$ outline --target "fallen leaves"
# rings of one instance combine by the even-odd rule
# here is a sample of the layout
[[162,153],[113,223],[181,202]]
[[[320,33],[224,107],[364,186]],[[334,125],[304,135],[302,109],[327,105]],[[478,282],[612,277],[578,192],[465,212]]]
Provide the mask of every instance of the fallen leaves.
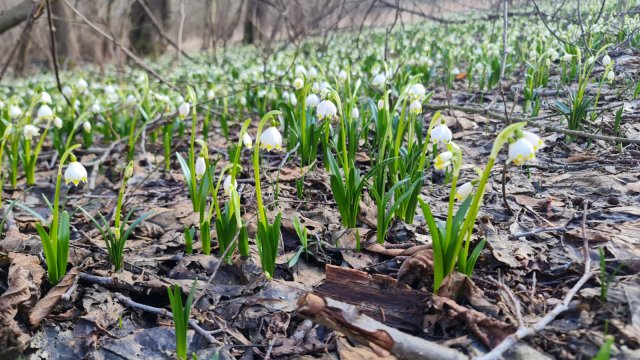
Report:
[[75,282],[80,270],[79,268],[75,267],[68,271],[66,275],[61,279],[59,283],[54,286],[42,299],[37,302],[29,316],[29,322],[32,327],[37,327],[40,323],[55,307],[61,299],[61,298]]

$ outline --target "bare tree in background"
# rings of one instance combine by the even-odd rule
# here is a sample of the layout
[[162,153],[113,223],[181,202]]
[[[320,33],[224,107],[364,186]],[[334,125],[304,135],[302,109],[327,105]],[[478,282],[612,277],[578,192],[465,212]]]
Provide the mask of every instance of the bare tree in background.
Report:
[[[145,56],[157,56],[163,53],[166,47],[165,42],[161,41],[160,36],[154,27],[150,19],[142,5],[135,1],[131,6],[129,17],[131,24],[131,29],[129,33],[129,39],[132,49],[140,55]],[[144,0],[148,7],[152,12],[155,18],[158,19],[163,27],[167,27],[170,17],[169,4],[168,0]]]

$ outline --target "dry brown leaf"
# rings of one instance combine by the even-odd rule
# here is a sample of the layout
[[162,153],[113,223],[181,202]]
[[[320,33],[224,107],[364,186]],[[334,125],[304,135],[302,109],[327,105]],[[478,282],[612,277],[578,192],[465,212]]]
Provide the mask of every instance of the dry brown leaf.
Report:
[[337,345],[337,350],[339,355],[341,359],[358,360],[393,360],[398,358],[390,354],[384,356],[380,356],[380,354],[377,354],[369,348],[358,344],[354,345],[350,344],[348,338],[344,336],[339,336],[336,341]]
[[415,282],[430,278],[429,275],[433,274],[433,249],[425,249],[415,253],[408,259],[404,261],[399,270],[397,277],[398,281],[407,284],[414,284]]
[[74,283],[80,271],[79,267],[74,267],[68,271],[66,275],[36,304],[29,316],[29,322],[32,327],[37,327],[44,318],[53,310],[60,300],[62,296]]
[[[296,166],[292,167],[284,167],[281,169],[278,177],[280,181],[288,182],[300,179],[308,173],[309,167],[307,166],[303,167],[302,169]],[[273,172],[272,181],[275,181],[277,172]]]
[[16,253],[9,253],[8,256],[11,262],[8,273],[8,288],[0,297],[0,359],[16,358],[20,353],[30,338],[29,334],[22,331],[14,319],[20,309],[24,310],[28,312],[36,302],[39,296],[39,290],[45,271],[40,265],[39,259],[34,256]]

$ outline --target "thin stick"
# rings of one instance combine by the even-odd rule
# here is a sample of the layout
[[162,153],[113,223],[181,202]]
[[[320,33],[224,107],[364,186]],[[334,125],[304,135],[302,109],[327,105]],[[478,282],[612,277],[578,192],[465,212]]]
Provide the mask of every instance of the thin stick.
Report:
[[572,299],[587,281],[592,277],[594,273],[591,269],[591,259],[589,255],[588,239],[586,236],[586,225],[587,209],[588,203],[585,201],[582,224],[584,260],[584,273],[578,281],[569,291],[565,296],[562,302],[555,306],[553,310],[545,315],[542,319],[533,325],[528,327],[521,327],[514,333],[506,338],[490,352],[475,359],[482,360],[496,360],[500,358],[502,354],[516,344],[520,340],[533,335],[541,331],[559,315],[569,309],[569,305]]
[[560,226],[562,227],[558,227],[542,228],[529,231],[513,234],[509,236],[509,239],[513,240],[518,238],[525,237],[541,233],[558,231],[563,232],[567,231],[567,227],[565,226]]
[[513,215],[514,214],[507,200],[506,193],[506,178],[508,166],[504,164],[502,174],[502,185],[501,183],[502,189],[502,198],[505,209],[507,210],[509,215]]
[[182,54],[182,42],[183,32],[185,17],[184,0],[181,0],[180,5],[180,20],[178,32],[178,53],[177,55],[179,64],[181,62]]
[[[144,304],[138,303],[123,295],[119,293],[114,293],[114,297],[122,303],[127,306],[132,308],[142,310],[146,312],[168,317],[173,318],[173,314],[169,311],[163,308],[158,308],[149,306]],[[215,339],[211,334],[211,332],[206,330],[199,326],[198,322],[194,319],[189,319],[188,323],[196,332],[208,340],[211,344],[222,345],[222,343]]]

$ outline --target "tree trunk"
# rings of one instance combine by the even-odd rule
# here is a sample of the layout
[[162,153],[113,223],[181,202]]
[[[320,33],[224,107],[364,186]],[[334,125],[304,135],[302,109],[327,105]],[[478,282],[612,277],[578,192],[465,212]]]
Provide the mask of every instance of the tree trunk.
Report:
[[60,64],[62,68],[69,68],[74,66],[78,55],[78,43],[75,30],[72,26],[72,21],[70,21],[72,17],[71,13],[63,2],[53,2],[51,6],[53,18],[54,34],[56,42],[57,55]]
[[[131,29],[129,34],[129,38],[132,48],[138,55],[145,56],[157,56],[163,54],[165,47],[165,43],[155,29],[149,17],[142,6],[136,1],[131,6],[130,17]],[[168,0],[144,0],[156,19],[160,21],[162,26],[166,28],[170,17],[169,4]]]

